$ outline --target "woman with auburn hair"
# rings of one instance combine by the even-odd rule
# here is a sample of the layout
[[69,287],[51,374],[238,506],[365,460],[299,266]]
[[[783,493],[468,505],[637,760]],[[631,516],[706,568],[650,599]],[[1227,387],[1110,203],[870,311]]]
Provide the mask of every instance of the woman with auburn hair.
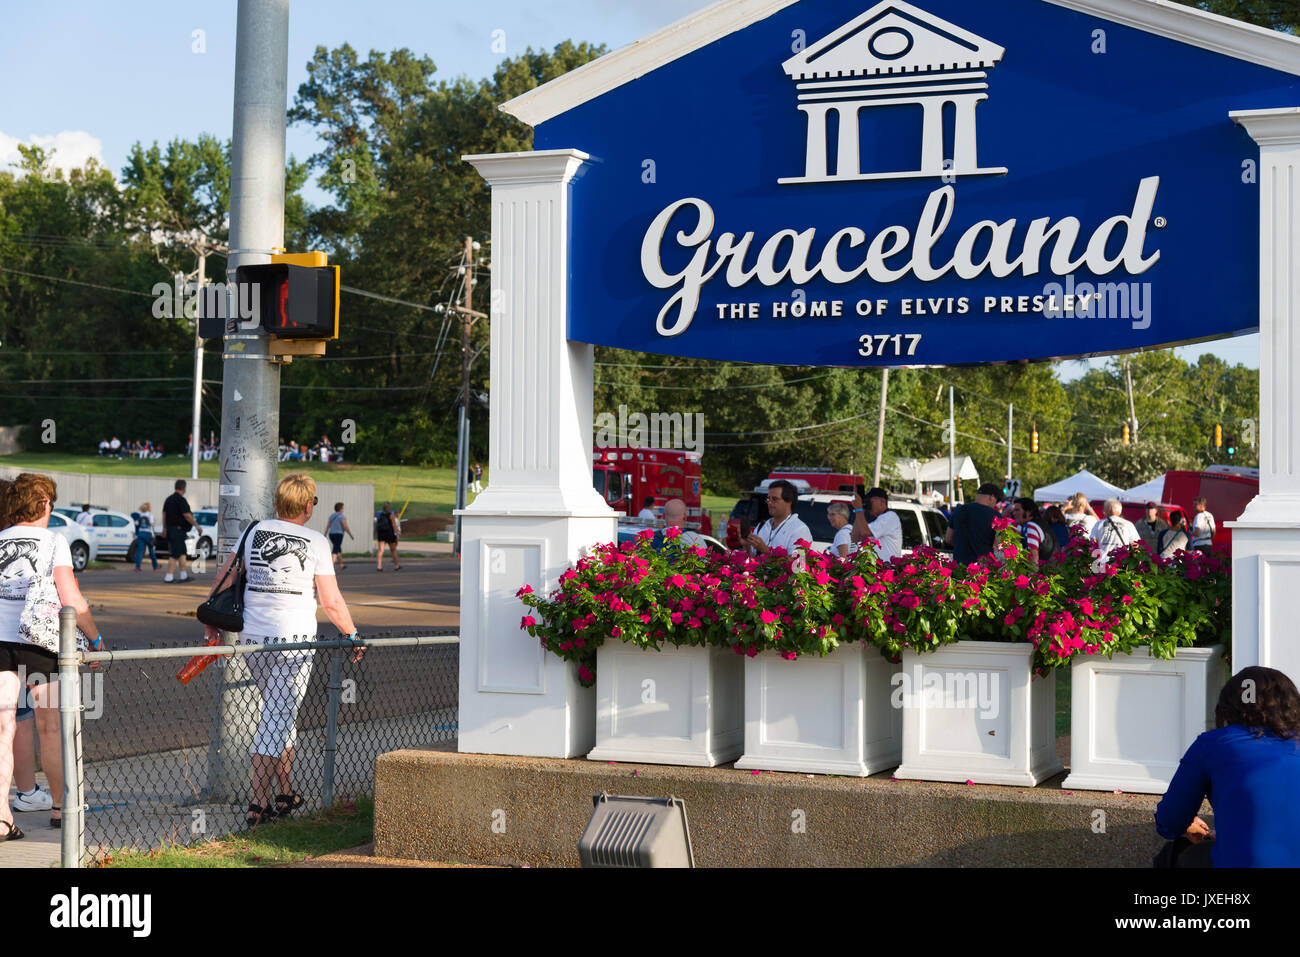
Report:
[[1200,735],[1188,749],[1155,813],[1157,831],[1168,840],[1184,839],[1196,845],[1211,836],[1208,824],[1197,815],[1203,799],[1210,798],[1217,828],[1212,854],[1214,867],[1300,867],[1300,723],[1300,695],[1291,679],[1275,669],[1251,666],[1234,675],[1222,689],[1215,712],[1216,728]]
[[[0,815],[10,814],[8,796],[14,768],[13,751],[16,711],[23,686],[30,685],[44,766],[52,794],[61,800],[63,789],[58,692],[57,642],[53,648],[38,643],[29,631],[19,626],[30,588],[43,579],[52,579],[61,605],[75,608],[78,626],[85,635],[96,635],[90,646],[98,651],[103,645],[96,626],[75,579],[67,539],[47,528],[57,487],[48,476],[24,472],[2,489],[0,512],[8,526],[0,530],[0,794],[5,800]],[[20,839],[24,836],[10,817],[0,817],[0,841]],[[61,827],[61,806],[56,804],[51,811],[50,826]]]
[[[275,644],[315,640],[317,601],[343,636],[355,642],[359,639],[351,616],[339,591],[328,543],[322,534],[305,527],[317,504],[315,480],[303,473],[291,473],[280,480],[274,495],[276,518],[251,524],[214,579],[214,594],[238,555],[246,571],[243,644]],[[287,815],[304,803],[303,798],[293,790],[291,777],[296,737],[296,717],[306,691],[314,653],[305,650],[267,651],[244,656],[262,697],[261,714],[252,747],[252,796],[246,822],[251,827],[265,820]],[[209,640],[220,638],[219,628],[205,627]],[[351,660],[360,661],[365,649],[358,645]],[[279,787],[273,794],[272,781]]]

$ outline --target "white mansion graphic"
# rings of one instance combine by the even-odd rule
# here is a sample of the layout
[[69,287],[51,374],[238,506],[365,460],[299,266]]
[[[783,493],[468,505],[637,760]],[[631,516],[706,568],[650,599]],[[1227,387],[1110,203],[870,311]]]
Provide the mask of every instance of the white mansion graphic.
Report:
[[[900,0],[886,0],[784,62],[784,71],[797,82],[799,109],[807,115],[807,147],[805,175],[778,179],[781,184],[829,182],[1004,174],[1007,168],[980,168],[977,158],[976,106],[988,97],[985,68],[996,65],[1006,50]],[[860,170],[862,113],[871,107],[919,105],[922,144],[918,170],[874,172]],[[949,103],[955,108],[953,143],[945,144],[944,110]],[[838,117],[834,169],[831,173],[832,144],[828,142],[829,115],[833,110]]]

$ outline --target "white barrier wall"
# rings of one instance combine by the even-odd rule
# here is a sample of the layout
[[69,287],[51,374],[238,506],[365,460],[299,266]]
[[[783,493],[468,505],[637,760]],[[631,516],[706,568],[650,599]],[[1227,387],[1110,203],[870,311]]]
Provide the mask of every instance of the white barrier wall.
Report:
[[[0,477],[11,478],[22,472],[40,472],[55,481],[58,491],[58,507],[78,507],[84,503],[129,514],[147,500],[152,506],[160,523],[162,503],[172,493],[175,481],[184,475],[162,476],[104,475],[55,471],[29,466],[22,467],[0,466]],[[366,552],[374,549],[374,489],[372,485],[360,483],[317,483],[319,504],[307,526],[324,534],[329,516],[335,503],[342,501],[354,539],[345,539],[344,552]],[[184,479],[187,483],[186,498],[193,509],[216,508],[218,501],[218,482],[214,479]],[[183,464],[182,472],[188,472],[188,460]],[[281,467],[281,474],[291,471]]]

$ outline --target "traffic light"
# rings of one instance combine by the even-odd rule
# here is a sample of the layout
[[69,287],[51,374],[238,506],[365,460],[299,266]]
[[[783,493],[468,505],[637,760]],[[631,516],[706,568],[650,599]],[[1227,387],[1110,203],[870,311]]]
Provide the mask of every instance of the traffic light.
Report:
[[1122,440],[1124,445],[1130,445],[1130,426],[1127,422],[1123,424],[1122,435]]
[[1039,453],[1039,434],[1036,428],[1036,422],[1031,433],[1031,453]]
[[1222,425],[1216,423],[1214,427],[1214,447],[1217,449],[1223,447],[1223,429]]
[[283,262],[274,262],[269,264],[237,267],[235,275],[236,282],[257,288],[257,318],[260,326],[271,336],[281,339],[331,340],[338,337],[339,268],[328,266],[306,266]]
[[1236,436],[1227,436],[1227,447],[1226,451],[1228,456],[1235,456],[1235,450]]

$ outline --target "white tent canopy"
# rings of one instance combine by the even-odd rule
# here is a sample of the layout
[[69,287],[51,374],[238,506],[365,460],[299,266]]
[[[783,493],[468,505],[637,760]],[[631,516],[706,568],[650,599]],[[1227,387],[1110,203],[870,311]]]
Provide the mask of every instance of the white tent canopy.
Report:
[[[949,476],[949,458],[943,457],[924,463],[906,460],[899,460],[896,465],[899,476],[906,481],[924,483],[947,483]],[[971,481],[978,481],[979,475],[971,458],[963,455],[954,457],[953,470],[956,476],[964,482]]]
[[1127,490],[1120,496],[1122,501],[1146,503],[1150,500],[1161,504],[1165,483],[1165,476],[1161,475],[1149,481]]
[[1074,476],[1035,490],[1032,498],[1037,502],[1063,502],[1078,491],[1084,493],[1089,500],[1103,500],[1109,498],[1122,498],[1126,493],[1118,487],[1099,478],[1087,470],[1082,470]]

